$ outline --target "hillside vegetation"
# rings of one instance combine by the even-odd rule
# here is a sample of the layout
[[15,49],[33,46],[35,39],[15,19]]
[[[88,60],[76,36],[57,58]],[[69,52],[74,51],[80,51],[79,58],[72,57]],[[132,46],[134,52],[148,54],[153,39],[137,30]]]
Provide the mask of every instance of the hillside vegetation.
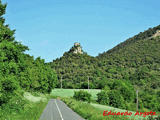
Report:
[[[152,37],[160,27],[160,25],[156,27],[148,30],[133,37],[122,43],[110,50],[102,54],[101,54],[97,57],[98,61],[98,66],[104,73],[106,77],[106,81],[104,86],[107,86],[106,85],[110,88],[108,81],[112,81],[119,80],[124,81],[129,83],[134,87],[135,91],[139,89],[139,96],[140,108],[144,108],[151,109],[156,111],[160,111],[160,95],[159,97],[160,89],[160,58],[159,54],[160,50],[160,36],[154,37]],[[109,90],[113,90],[112,88]]]
[[[11,30],[8,24],[6,24],[3,15],[5,14],[6,4],[2,4],[1,0],[0,1],[0,113],[1,111],[0,118],[5,118],[5,116],[10,116],[14,114],[21,113],[26,110],[25,106],[30,104],[24,97],[24,92],[28,92],[35,93],[33,92],[50,93],[55,87],[60,88],[62,83],[63,88],[82,89],[88,88],[88,82],[89,84],[89,88],[94,89],[103,89],[93,98],[97,98],[98,103],[114,107],[121,108],[129,110],[136,110],[136,91],[139,90],[139,107],[138,105],[140,111],[160,111],[160,40],[160,25],[156,27],[147,30],[138,34],[131,38],[116,46],[112,49],[108,51],[98,55],[97,57],[93,57],[87,54],[82,48],[80,44],[74,45],[69,51],[64,53],[62,57],[58,58],[52,62],[47,63],[42,59],[40,57],[36,58],[25,53],[29,48],[21,43],[16,41],[14,35],[16,30]],[[73,101],[77,104],[78,102]],[[35,109],[36,104],[34,104]]]
[[89,80],[91,81],[90,87],[93,88],[94,86],[94,81],[93,77],[95,71],[96,73],[97,69],[95,69],[95,64],[94,66],[95,61],[93,57],[89,56],[87,53],[81,54],[77,54],[73,53],[73,49],[75,49],[75,47],[71,47],[73,48],[68,52],[65,52],[63,56],[62,57],[58,59],[58,58],[51,63],[49,63],[54,70],[55,68],[58,78],[58,86],[56,87],[60,87],[60,82],[62,77],[63,83],[63,88],[88,88],[88,83],[87,81],[89,76]]
[[[159,29],[160,31],[160,26],[156,26],[158,27],[151,28],[145,31],[140,33],[118,45],[112,49],[99,55],[96,57],[89,56],[85,51],[84,54],[76,54],[72,52],[72,48],[77,49],[73,46],[68,52],[65,52],[63,56],[57,59],[50,63],[49,63],[52,68],[56,70],[58,77],[58,87],[60,87],[61,76],[64,89],[65,88],[79,88],[83,89],[88,87],[88,79],[90,82],[90,88],[104,89],[109,97],[109,101],[100,103],[107,104],[113,106],[112,102],[116,100],[117,92],[120,92],[120,96],[122,103],[128,103],[123,106],[117,106],[124,108],[132,110],[136,110],[135,104],[136,98],[136,90],[139,90],[139,108],[142,110],[151,110],[160,111],[160,58],[159,54],[160,50],[160,37],[156,34]],[[113,94],[109,94],[112,90]]]
[[44,60],[39,58],[39,57],[35,59],[34,57],[24,53],[27,50],[29,50],[27,46],[22,45],[21,43],[16,41],[14,36],[15,30],[10,30],[9,25],[5,24],[5,20],[3,17],[4,13],[5,15],[6,4],[2,4],[1,0],[0,1],[0,112],[1,110],[0,118],[4,118],[15,111],[17,113],[25,110],[25,105],[27,102],[23,97],[23,92],[25,91],[29,91],[31,92],[36,91],[44,93],[50,93],[56,84],[57,78],[55,71],[52,70],[50,66],[46,65]]

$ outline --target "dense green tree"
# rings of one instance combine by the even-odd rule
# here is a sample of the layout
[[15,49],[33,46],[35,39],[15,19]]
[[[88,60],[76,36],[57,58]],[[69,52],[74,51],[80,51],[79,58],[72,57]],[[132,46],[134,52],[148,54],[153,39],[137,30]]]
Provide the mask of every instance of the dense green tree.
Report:
[[20,58],[24,51],[28,49],[28,48],[20,43],[16,42],[14,39],[14,34],[15,30],[10,30],[9,26],[5,24],[5,20],[3,17],[3,16],[5,13],[5,11],[6,5],[3,5],[0,0],[0,105],[4,103],[6,103],[20,90],[18,74],[19,72],[19,68]]
[[126,107],[126,103],[122,96],[121,96],[120,92],[116,90],[113,90],[108,92],[109,101],[109,105],[110,105],[114,107],[125,109]]
[[25,50],[29,50],[27,46],[22,45],[21,43],[16,41],[14,36],[15,30],[10,30],[9,25],[5,24],[5,18],[4,20],[3,16],[5,13],[6,4],[2,4],[1,0],[0,1],[0,105],[8,103],[8,104],[12,103],[12,100],[18,98],[16,99],[20,99],[23,94],[22,89],[28,91],[37,91],[41,92],[48,93],[54,88],[56,84],[57,78],[55,71],[53,71],[49,65],[45,64],[44,60],[39,58],[34,59],[32,56],[25,54]]
[[101,104],[108,105],[109,105],[109,99],[108,92],[110,91],[106,91],[104,90],[99,93],[97,95],[98,99],[97,97],[97,102]]
[[81,90],[79,91],[75,91],[73,97],[74,98],[77,100],[79,100],[86,101],[90,103],[91,99],[91,94],[86,91]]
[[[105,87],[101,92],[97,94],[98,97],[97,102],[101,104],[109,105],[115,107],[123,108],[127,108],[129,104],[132,104],[135,100],[135,92],[132,85],[124,81],[117,80],[113,80],[115,81],[109,82],[107,83],[107,87],[106,85]],[[129,107],[128,109],[130,109]]]

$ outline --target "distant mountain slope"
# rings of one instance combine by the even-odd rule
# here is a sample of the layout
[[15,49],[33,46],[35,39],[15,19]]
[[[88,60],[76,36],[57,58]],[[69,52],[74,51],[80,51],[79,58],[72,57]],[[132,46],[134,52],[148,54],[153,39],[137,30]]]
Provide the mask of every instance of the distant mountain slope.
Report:
[[[140,40],[142,40],[147,39],[151,37],[155,34],[156,34],[157,31],[160,30],[160,25],[157,26],[153,28],[150,28],[147,30],[143,32],[138,33],[140,34],[133,36],[135,37],[130,38],[123,42],[119,44],[113,48],[109,50],[106,52],[105,51],[106,54],[111,53],[113,53],[115,50],[115,52],[120,49],[126,46],[134,43]],[[104,52],[103,54],[99,54],[101,55],[105,55]]]

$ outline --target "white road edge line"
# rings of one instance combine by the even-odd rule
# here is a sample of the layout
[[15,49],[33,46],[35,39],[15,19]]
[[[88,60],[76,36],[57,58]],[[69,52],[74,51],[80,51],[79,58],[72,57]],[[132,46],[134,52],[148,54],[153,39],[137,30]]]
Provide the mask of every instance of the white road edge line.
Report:
[[62,120],[64,120],[62,116],[61,112],[57,104],[56,100],[55,99],[55,103],[57,107],[59,113]]

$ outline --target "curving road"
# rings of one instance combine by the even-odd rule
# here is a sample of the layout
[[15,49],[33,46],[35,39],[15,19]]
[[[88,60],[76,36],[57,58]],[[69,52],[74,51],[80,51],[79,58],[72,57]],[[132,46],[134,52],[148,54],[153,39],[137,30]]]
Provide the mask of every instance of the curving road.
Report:
[[55,99],[51,99],[48,103],[42,114],[40,118],[40,120],[85,120],[76,113],[69,108],[65,103],[59,100]]

